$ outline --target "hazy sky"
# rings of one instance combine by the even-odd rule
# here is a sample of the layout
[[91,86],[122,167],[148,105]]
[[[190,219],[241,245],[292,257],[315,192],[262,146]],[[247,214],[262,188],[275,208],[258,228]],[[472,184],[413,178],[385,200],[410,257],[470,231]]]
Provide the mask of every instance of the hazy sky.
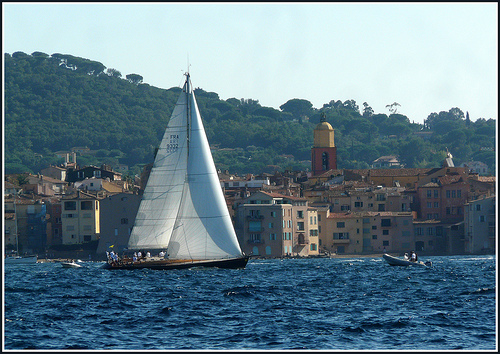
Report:
[[316,109],[331,101],[354,99],[361,109],[365,101],[378,113],[389,113],[386,105],[396,102],[400,104],[399,112],[420,123],[432,112],[447,111],[455,106],[468,113],[473,121],[479,118],[498,118],[498,4],[494,2],[472,3],[3,3],[3,52],[11,54],[19,50],[28,54],[38,51],[48,54],[63,53],[98,61],[121,72],[123,77],[132,73],[142,75],[146,84],[166,89],[181,85],[189,63],[193,86],[217,93],[221,99],[240,98],[258,100],[261,105],[276,108],[293,98],[309,100]]

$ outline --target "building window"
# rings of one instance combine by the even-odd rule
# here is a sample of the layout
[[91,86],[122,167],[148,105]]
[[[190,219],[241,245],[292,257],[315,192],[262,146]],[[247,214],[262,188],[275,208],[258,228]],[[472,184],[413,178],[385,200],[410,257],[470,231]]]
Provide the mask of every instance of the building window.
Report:
[[480,215],[479,218],[479,222],[485,222],[485,216],[484,215]]
[[451,213],[451,211],[450,207],[446,207],[446,215],[450,215]]
[[427,230],[427,235],[432,235],[434,234],[433,229],[432,227],[428,227]]
[[461,190],[457,190],[457,197],[460,198],[461,198]]
[[432,215],[433,214],[429,213],[428,212],[427,217],[428,220],[432,219]]
[[304,222],[297,222],[297,230],[299,231],[303,231],[304,229]]
[[302,220],[303,216],[303,211],[302,210],[298,210],[297,213],[297,218],[301,218]]
[[64,209],[67,210],[76,210],[76,201],[68,201],[64,202]]
[[355,202],[355,207],[359,208],[363,207],[363,202]]
[[385,235],[389,235],[389,230],[382,230],[382,234]]
[[439,191],[438,190],[434,190],[434,198],[439,198]]
[[377,239],[377,235],[372,235],[372,239],[375,240]]
[[383,246],[389,246],[389,241],[385,240],[383,242]]
[[344,228],[345,226],[345,222],[337,222],[337,228]]
[[347,232],[343,232],[345,233],[335,233],[333,234],[333,238],[334,240],[349,239],[349,233]]
[[450,198],[450,190],[446,190],[446,198]]
[[426,206],[427,204],[427,208],[432,208],[432,202],[427,202]]
[[381,219],[381,226],[384,227],[390,227],[391,225],[391,220],[389,219]]
[[454,198],[456,197],[456,190],[452,190],[451,193],[451,197]]
[[118,230],[116,227],[114,230],[115,234],[115,236],[118,236]]
[[92,210],[92,201],[82,201],[81,204],[81,210]]
[[321,216],[322,215],[318,214],[318,221],[321,221]]
[[427,190],[427,198],[431,198],[432,196],[432,191],[431,190]]
[[481,205],[480,204],[476,204],[476,211],[481,211]]
[[376,230],[377,228],[377,226],[376,225],[372,225],[371,229],[372,227],[372,230]]
[[249,231],[252,232],[257,232],[261,231],[261,222],[259,221],[250,221],[249,224]]
[[128,224],[128,218],[122,218],[121,220],[121,224]]
[[434,202],[434,208],[439,208],[439,202]]
[[276,212],[275,211],[271,211],[270,216],[272,217],[276,217]]

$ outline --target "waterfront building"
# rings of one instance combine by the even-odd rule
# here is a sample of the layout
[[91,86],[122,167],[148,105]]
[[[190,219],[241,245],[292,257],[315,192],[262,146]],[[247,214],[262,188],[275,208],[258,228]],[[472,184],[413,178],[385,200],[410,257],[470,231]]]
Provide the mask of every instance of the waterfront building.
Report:
[[414,236],[411,212],[372,212],[368,211],[358,212],[350,212],[332,213],[327,206],[318,208],[319,232],[319,241],[321,248],[328,252],[340,254],[380,253],[387,252],[401,252],[406,251],[414,245]]
[[315,215],[308,213],[307,199],[274,193],[259,191],[237,202],[235,227],[242,250],[246,253],[256,256],[272,257],[293,256],[307,256],[309,252],[309,225],[308,216]]
[[307,210],[308,221],[309,239],[308,256],[315,256],[319,255],[319,231],[318,214],[318,210],[312,207],[308,207]]
[[100,212],[100,237],[96,252],[97,255],[102,255],[111,248],[116,252],[122,252],[128,245],[129,238],[133,227],[141,199],[140,195],[129,193],[118,193],[99,200]]
[[98,198],[90,194],[78,190],[76,194],[64,197],[61,199],[62,207],[62,243],[66,245],[73,244],[80,244],[92,241],[98,241],[100,234],[100,219],[99,202]]
[[465,206],[465,216],[464,220],[465,238],[465,252],[470,253],[494,253],[496,246],[496,208],[495,210],[496,199],[496,195],[484,196],[484,195],[479,199],[469,201]]
[[31,197],[22,196],[14,198],[8,198],[4,199],[4,219],[5,223],[4,228],[4,245],[15,245],[18,243],[20,254],[26,253],[41,252],[45,249],[47,242],[47,219],[46,214],[47,210],[44,201],[33,196]]

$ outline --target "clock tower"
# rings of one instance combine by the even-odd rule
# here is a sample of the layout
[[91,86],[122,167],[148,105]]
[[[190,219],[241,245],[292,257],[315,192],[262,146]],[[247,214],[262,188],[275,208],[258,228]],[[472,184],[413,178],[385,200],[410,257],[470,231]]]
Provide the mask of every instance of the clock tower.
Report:
[[322,113],[320,122],[314,130],[314,145],[311,151],[312,170],[313,176],[321,174],[329,170],[338,168],[337,167],[336,148],[334,142],[334,130],[330,124],[326,120],[325,114]]

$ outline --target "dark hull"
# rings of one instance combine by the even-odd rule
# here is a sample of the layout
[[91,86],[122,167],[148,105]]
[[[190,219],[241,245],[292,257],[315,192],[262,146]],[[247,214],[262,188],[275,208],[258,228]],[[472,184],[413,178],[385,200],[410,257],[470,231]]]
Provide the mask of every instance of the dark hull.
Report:
[[228,259],[214,260],[191,260],[187,261],[167,260],[168,259],[160,260],[142,261],[126,263],[106,263],[102,268],[109,269],[125,269],[129,270],[136,269],[154,269],[159,270],[182,269],[197,267],[212,267],[228,269],[234,269],[245,268],[249,258],[248,256],[244,256],[244,257]]

